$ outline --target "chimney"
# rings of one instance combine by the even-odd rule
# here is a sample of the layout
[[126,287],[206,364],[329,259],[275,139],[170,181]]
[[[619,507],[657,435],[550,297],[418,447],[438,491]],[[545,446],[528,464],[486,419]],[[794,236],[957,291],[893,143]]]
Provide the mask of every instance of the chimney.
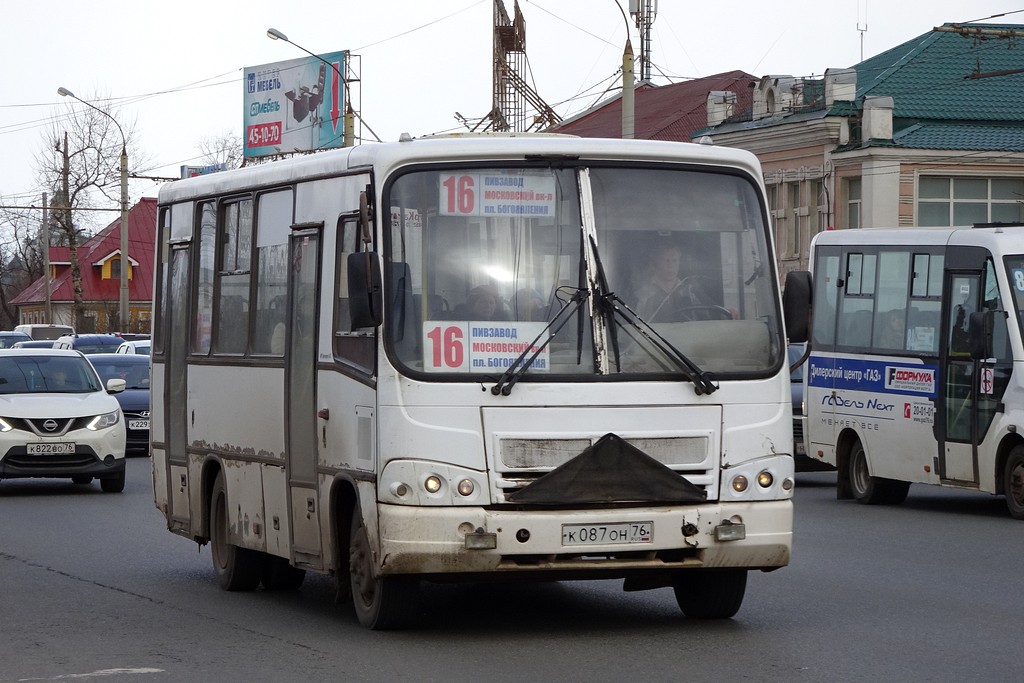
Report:
[[894,105],[892,96],[868,96],[864,98],[862,113],[862,127],[861,138],[865,143],[869,140],[891,140],[893,133],[893,109]]
[[707,126],[712,127],[719,125],[731,117],[735,111],[736,101],[736,93],[729,91],[709,91],[706,102]]
[[849,68],[827,69],[825,73],[825,108],[830,109],[836,101],[854,101],[856,97],[856,83],[857,79],[856,70]]

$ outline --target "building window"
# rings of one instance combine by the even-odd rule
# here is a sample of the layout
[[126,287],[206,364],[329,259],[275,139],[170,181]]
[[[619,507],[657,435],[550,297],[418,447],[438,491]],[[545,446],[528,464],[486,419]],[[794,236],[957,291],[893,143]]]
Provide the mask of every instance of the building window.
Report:
[[813,195],[812,193],[813,204],[816,208],[815,219],[813,225],[813,235],[828,229],[829,225],[829,202],[827,192],[824,181],[818,180],[812,183]]
[[1024,179],[963,177],[922,176],[918,182],[917,224],[921,226],[947,226],[994,222],[1013,223],[1024,223]]
[[854,178],[847,181],[847,201],[848,205],[847,222],[847,227],[853,229],[862,227],[862,182],[860,178]]
[[783,241],[782,248],[783,256],[788,257],[800,256],[800,236],[802,232],[803,223],[801,214],[806,212],[802,211],[801,194],[801,183],[788,183],[787,188],[787,209],[786,214],[788,219],[783,227]]
[[111,260],[110,267],[110,275],[111,279],[119,279],[121,274],[121,258],[116,258]]

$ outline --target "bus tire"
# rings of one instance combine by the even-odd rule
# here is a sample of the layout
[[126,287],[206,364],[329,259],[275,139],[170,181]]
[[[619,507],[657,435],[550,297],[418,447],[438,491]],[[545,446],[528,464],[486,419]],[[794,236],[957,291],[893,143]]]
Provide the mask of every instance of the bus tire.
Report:
[[264,561],[264,565],[261,580],[263,588],[269,591],[287,591],[299,589],[303,583],[306,574],[305,570],[295,567],[285,558],[268,554]]
[[1020,520],[1024,519],[1024,446],[1018,445],[1011,450],[1008,456],[1004,470],[1003,489],[1007,507],[1012,518]]
[[210,518],[209,523],[211,552],[213,564],[220,588],[229,591],[250,591],[256,589],[261,581],[266,558],[263,553],[234,545],[229,542],[228,520],[228,503],[223,472],[217,474],[210,498]]
[[413,577],[376,575],[373,557],[366,530],[358,510],[353,510],[349,541],[349,570],[352,601],[356,615],[361,625],[372,630],[388,630],[405,628],[413,625],[418,609],[419,582]]
[[743,602],[747,580],[747,569],[703,569],[685,570],[677,572],[673,580],[673,590],[680,609],[687,618],[700,619],[725,619],[733,617],[738,611]]
[[852,445],[848,458],[848,478],[851,492],[856,501],[861,504],[874,505],[886,503],[886,490],[885,482],[871,475],[869,469],[864,448],[858,438]]

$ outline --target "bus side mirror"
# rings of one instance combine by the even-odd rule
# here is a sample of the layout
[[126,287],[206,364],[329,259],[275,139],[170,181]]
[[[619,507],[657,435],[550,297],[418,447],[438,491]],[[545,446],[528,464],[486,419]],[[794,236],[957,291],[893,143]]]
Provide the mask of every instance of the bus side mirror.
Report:
[[374,254],[368,251],[349,254],[347,258],[348,272],[349,309],[352,329],[379,326],[383,319],[382,301],[382,279],[379,263]]
[[808,332],[812,301],[812,279],[809,271],[792,271],[787,273],[783,295],[783,308],[784,318],[788,340],[792,343],[806,342],[808,338]]
[[992,336],[995,311],[985,310],[984,311],[974,312],[969,315],[968,326],[968,347],[971,358],[975,360],[982,360],[992,357]]

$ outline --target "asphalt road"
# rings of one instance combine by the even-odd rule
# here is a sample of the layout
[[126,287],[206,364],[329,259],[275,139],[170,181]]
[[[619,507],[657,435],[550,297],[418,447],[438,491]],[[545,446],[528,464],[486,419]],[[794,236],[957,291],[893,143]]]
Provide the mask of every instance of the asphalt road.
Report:
[[60,481],[20,480],[0,482],[0,681],[102,680],[107,681],[493,681],[1024,681],[1020,642],[1024,597],[1019,585],[1024,561],[1024,523],[1008,518],[1001,498],[915,485],[901,507],[868,507],[835,499],[833,474],[798,475],[793,563],[780,571],[751,574],[744,606],[735,619],[721,622],[690,621],[681,616],[669,589],[625,594],[617,581],[498,585],[427,585],[424,592],[424,619],[418,631],[373,633],[360,628],[349,608],[334,604],[332,581],[312,575],[297,593],[227,593],[217,589],[208,551],[168,532],[152,502],[149,460],[130,459],[125,493],[103,494],[96,483],[84,488]]

